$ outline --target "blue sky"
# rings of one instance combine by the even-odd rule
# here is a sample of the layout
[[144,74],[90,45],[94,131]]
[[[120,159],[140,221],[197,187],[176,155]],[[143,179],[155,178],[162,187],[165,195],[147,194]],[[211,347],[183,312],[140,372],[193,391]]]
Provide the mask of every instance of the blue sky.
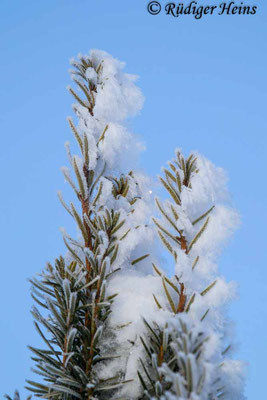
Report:
[[1,141],[0,151],[1,193],[0,219],[1,223],[0,358],[0,393],[12,393],[16,387],[23,393],[24,378],[31,377],[29,355],[26,345],[40,342],[34,330],[30,313],[31,301],[27,279],[43,268],[45,262],[65,252],[59,230],[60,226],[71,227],[70,220],[56,199],[57,188],[68,192],[59,169],[66,161],[63,143],[71,137],[65,118],[71,113],[71,99],[65,88],[70,82],[68,71],[70,58],[91,48],[100,48],[127,62],[127,71],[140,75],[139,84],[147,98],[142,112],[132,123],[133,130],[141,135],[147,147],[140,164],[152,175],[159,173],[161,165],[171,158],[175,147],[181,147],[185,153],[197,149],[216,164],[227,170],[233,203],[241,214],[242,225],[220,259],[220,268],[229,280],[236,280],[239,285],[239,299],[230,306],[230,313],[236,324],[237,356],[249,362],[246,394],[250,400],[260,399],[265,391],[267,347],[267,314],[266,197],[266,151],[267,147],[266,96],[267,85],[266,70],[267,9],[262,1],[255,16],[207,16],[197,21],[191,16],[172,18],[165,15],[151,16],[146,12],[146,1],[136,0],[93,1],[87,0],[0,0],[0,39],[1,45],[0,84],[0,119]]

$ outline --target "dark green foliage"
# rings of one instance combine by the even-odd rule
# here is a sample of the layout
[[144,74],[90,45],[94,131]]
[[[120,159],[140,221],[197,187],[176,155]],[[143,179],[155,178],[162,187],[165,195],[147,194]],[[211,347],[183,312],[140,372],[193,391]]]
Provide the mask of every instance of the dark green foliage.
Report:
[[150,399],[167,400],[175,398],[191,399],[191,394],[198,395],[205,393],[207,400],[215,400],[223,397],[225,387],[221,387],[219,374],[213,373],[217,377],[211,384],[207,379],[207,369],[210,373],[209,361],[205,359],[205,344],[209,339],[208,335],[194,327],[187,324],[185,317],[170,320],[170,326],[165,325],[165,328],[160,328],[156,323],[150,324],[144,320],[147,330],[146,339],[141,338],[147,356],[145,360],[140,360],[141,367],[138,373],[139,378],[144,390],[144,394],[142,399]]
[[[4,395],[4,397],[8,400],[21,400],[21,398],[19,392],[16,390],[13,397],[7,396],[9,395]],[[31,396],[28,396],[26,400],[30,400],[31,398]]]
[[170,226],[173,232],[163,227],[161,223],[155,219],[153,220],[159,230],[158,229],[159,236],[165,246],[170,252],[176,260],[177,255],[175,251],[175,246],[178,246],[188,254],[193,246],[204,232],[208,224],[209,218],[206,218],[214,208],[213,206],[191,223],[195,225],[205,218],[205,222],[196,234],[194,238],[190,241],[186,238],[183,230],[177,228],[177,222],[179,218],[179,211],[177,211],[177,206],[182,206],[181,198],[181,194],[183,187],[192,188],[192,178],[198,173],[197,164],[197,158],[192,153],[186,160],[179,151],[177,152],[175,161],[169,163],[170,170],[164,168],[165,179],[161,177],[159,178],[164,188],[166,189],[174,203],[171,206],[170,212],[164,209],[164,208],[157,198],[156,201],[157,206],[164,219]]
[[[147,330],[146,341],[142,337],[142,342],[145,348],[147,356],[147,361],[141,361],[142,368],[138,374],[144,390],[144,398],[155,399],[167,399],[170,394],[185,398],[190,398],[190,393],[200,394],[205,382],[205,369],[202,357],[203,347],[208,338],[203,332],[194,332],[194,329],[189,329],[187,325],[182,319],[178,319],[172,327],[167,326],[163,329],[153,322],[153,326],[144,320]],[[192,371],[194,368],[194,375]]]
[[[190,398],[190,393],[200,394],[205,381],[205,369],[200,361],[203,345],[207,339],[203,333],[199,333],[195,336],[179,316],[180,313],[189,313],[197,294],[189,292],[182,281],[182,277],[175,276],[169,280],[153,263],[154,270],[162,279],[163,290],[166,297],[167,308],[176,318],[176,328],[166,326],[162,329],[155,323],[144,322],[147,329],[146,338],[141,338],[146,354],[146,358],[140,361],[142,368],[138,373],[139,378],[144,390],[144,398],[167,399],[172,395],[184,398]],[[156,203],[164,221],[153,220],[158,230],[159,237],[176,262],[179,248],[189,256],[190,251],[207,227],[209,220],[208,216],[215,206],[212,207],[195,220],[191,222],[193,226],[205,219],[204,223],[190,241],[183,229],[179,229],[177,222],[180,217],[180,209],[183,205],[181,193],[184,188],[192,188],[192,177],[198,173],[197,164],[197,159],[192,153],[186,160],[178,151],[174,162],[169,163],[170,170],[164,169],[165,178],[160,177],[160,181],[171,197],[172,203],[166,210],[157,198]],[[215,286],[216,280],[200,293],[203,296]],[[196,267],[199,260],[198,255],[192,263],[192,271]],[[197,382],[192,373],[193,367],[199,376]],[[154,294],[154,299],[159,309],[163,308]],[[200,322],[204,319],[208,312],[207,310]]]
[[[105,296],[105,281],[108,277],[105,271],[106,263],[104,258],[101,264],[94,261],[88,253],[92,268],[92,278],[87,283],[85,268],[74,260],[67,266],[63,258],[57,259],[54,268],[49,264],[39,280],[32,280],[33,288],[33,298],[48,312],[45,318],[35,307],[32,312],[35,319],[35,326],[46,344],[46,349],[29,348],[34,354],[35,372],[41,375],[45,383],[28,382],[28,389],[34,392],[36,396],[43,396],[51,398],[86,398],[92,391],[97,392],[106,387],[106,382],[96,381],[92,368],[98,363],[104,360],[100,353],[98,342],[101,336],[103,325],[110,312],[110,305],[113,298]],[[114,379],[113,383],[119,384],[118,380]],[[45,335],[48,330],[49,340]],[[41,326],[46,329],[43,332]]]
[[[192,179],[194,175],[198,173],[197,164],[197,158],[192,154],[186,159],[182,156],[180,152],[177,152],[175,161],[169,163],[170,170],[164,168],[165,180],[161,177],[160,179],[164,187],[169,193],[174,201],[169,210],[165,210],[157,198],[156,203],[164,221],[169,225],[170,229],[166,228],[162,223],[153,218],[153,220],[158,229],[158,233],[160,238],[167,249],[173,255],[175,263],[177,260],[177,247],[184,251],[188,255],[195,244],[204,232],[208,224],[209,220],[208,216],[214,208],[213,206],[194,221],[191,222],[193,226],[205,219],[205,222],[195,235],[191,242],[183,229],[178,229],[177,222],[180,219],[178,206],[182,206],[181,195],[183,187],[192,188]],[[190,308],[195,300],[195,293],[186,293],[186,288],[180,278],[176,276],[170,279],[162,275],[157,267],[153,265],[155,272],[162,277],[163,286],[171,311],[175,314],[182,312],[189,312]],[[216,281],[212,283],[200,293],[203,297],[216,283]],[[195,268],[200,258],[197,256],[192,265],[192,271]],[[174,290],[174,298],[169,290],[167,284]],[[154,295],[154,298],[159,308],[161,307]]]
[[[101,165],[102,159],[97,159],[99,174],[90,168],[90,151],[86,134],[80,135],[70,118],[69,123],[80,148],[82,159],[82,164],[68,152],[69,159],[75,173],[77,184],[74,183],[67,171],[63,170],[64,176],[75,192],[80,204],[80,211],[72,202],[69,207],[60,195],[61,203],[72,217],[80,230],[81,240],[77,241],[65,234],[63,238],[69,253],[67,258],[59,257],[53,267],[50,263],[38,279],[32,279],[32,296],[37,305],[43,309],[42,313],[35,306],[32,312],[36,327],[45,345],[44,349],[30,347],[35,365],[34,371],[41,376],[43,382],[27,381],[27,388],[39,397],[57,400],[84,399],[108,399],[115,389],[126,383],[121,376],[112,376],[104,381],[98,379],[95,372],[96,366],[113,358],[116,354],[102,354],[100,343],[101,336],[106,327],[106,321],[111,311],[110,306],[117,293],[106,296],[107,281],[115,271],[114,266],[118,253],[121,240],[127,235],[128,231],[122,235],[121,230],[125,223],[118,212],[103,206],[99,202],[103,187],[102,178],[111,180],[113,185],[113,195],[115,199],[121,196],[126,197],[129,189],[129,180],[133,178],[132,172],[119,178],[113,177],[104,177],[105,164]],[[96,85],[86,78],[85,72],[88,67],[94,68],[101,81],[101,64],[94,66],[91,60],[82,58],[74,66],[76,70],[72,72],[80,79],[75,81],[87,99],[82,100],[73,89],[69,89],[77,101],[93,115],[94,109]],[[104,140],[108,130],[107,125],[97,143]],[[129,199],[129,203],[133,205],[137,198]]]

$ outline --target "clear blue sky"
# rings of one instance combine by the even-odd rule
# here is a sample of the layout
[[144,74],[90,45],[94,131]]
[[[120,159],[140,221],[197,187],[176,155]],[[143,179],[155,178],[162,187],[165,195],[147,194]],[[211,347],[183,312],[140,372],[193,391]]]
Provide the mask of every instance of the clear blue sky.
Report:
[[86,52],[91,48],[100,48],[127,62],[127,71],[140,75],[139,83],[146,97],[144,110],[133,122],[133,129],[144,137],[147,147],[141,164],[151,174],[156,175],[165,161],[172,157],[174,148],[181,147],[186,153],[195,148],[227,171],[234,205],[242,215],[242,226],[220,259],[220,268],[229,280],[234,279],[239,283],[239,299],[229,308],[236,325],[236,332],[239,345],[237,356],[250,362],[246,392],[249,400],[260,399],[266,393],[267,325],[267,305],[266,198],[266,154],[267,146],[266,95],[267,85],[266,76],[267,8],[263,1],[256,16],[206,17],[198,21],[189,16],[176,19],[162,15],[152,16],[147,13],[145,0],[94,0],[0,0],[0,38],[1,42],[0,91],[1,95],[0,118],[1,144],[0,148],[1,198],[0,219],[1,223],[0,358],[0,398],[4,392],[11,393],[16,387],[23,392],[24,377],[31,377],[29,355],[26,345],[40,342],[33,328],[30,312],[31,301],[27,279],[42,268],[47,260],[51,260],[65,251],[58,227],[70,225],[70,220],[56,199],[56,189],[67,190],[58,167],[67,163],[63,143],[71,137],[65,118],[70,114],[72,100],[65,89],[70,82],[68,60],[79,52]]

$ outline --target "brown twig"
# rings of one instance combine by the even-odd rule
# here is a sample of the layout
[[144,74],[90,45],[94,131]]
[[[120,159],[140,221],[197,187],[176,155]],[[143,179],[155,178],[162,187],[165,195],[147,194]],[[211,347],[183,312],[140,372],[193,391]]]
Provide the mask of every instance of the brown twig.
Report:
[[183,312],[185,308],[186,298],[185,292],[185,288],[183,283],[180,283],[180,290],[179,301],[177,309],[177,313]]

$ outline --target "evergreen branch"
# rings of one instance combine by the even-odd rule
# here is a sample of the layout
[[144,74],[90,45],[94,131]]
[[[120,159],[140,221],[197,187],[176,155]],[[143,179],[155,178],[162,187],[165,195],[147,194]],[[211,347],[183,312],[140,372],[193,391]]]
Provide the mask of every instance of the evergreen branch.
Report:
[[[27,388],[39,397],[55,400],[104,400],[112,398],[119,400],[121,387],[133,382],[122,378],[128,376],[128,367],[138,360],[137,353],[124,357],[128,332],[123,334],[123,342],[116,343],[112,336],[117,337],[114,330],[126,327],[127,323],[114,327],[112,317],[113,308],[120,307],[120,302],[113,302],[118,293],[110,294],[109,279],[123,267],[123,257],[118,257],[119,251],[134,265],[147,258],[148,253],[131,261],[131,255],[127,253],[128,240],[124,241],[120,250],[119,243],[132,231],[134,243],[139,233],[138,228],[148,226],[140,221],[137,200],[142,204],[143,189],[138,184],[132,171],[125,175],[121,173],[115,176],[104,177],[107,155],[99,150],[104,143],[109,125],[103,120],[96,118],[93,114],[98,88],[104,89],[109,64],[92,55],[83,57],[73,63],[75,83],[82,92],[81,97],[72,88],[68,89],[79,105],[74,105],[74,111],[80,120],[76,128],[71,118],[67,120],[81,150],[82,158],[73,157],[67,145],[67,152],[78,182],[73,182],[67,169],[63,169],[64,176],[74,190],[80,202],[81,210],[77,210],[72,202],[69,207],[59,195],[62,205],[74,219],[83,238],[75,240],[64,234],[63,239],[70,254],[56,259],[54,265],[48,264],[38,279],[32,279],[32,297],[43,314],[35,306],[32,311],[36,328],[43,342],[44,349],[29,346],[35,366],[34,371],[44,383],[27,381]],[[145,331],[140,339],[146,357],[140,360],[141,369],[136,372],[144,391],[138,399],[191,398],[195,396],[221,398],[226,392],[221,382],[211,382],[206,376],[206,368],[214,373],[216,379],[215,362],[209,360],[205,348],[208,338],[202,331],[202,323],[209,311],[208,309],[198,322],[193,312],[186,316],[191,309],[197,295],[180,280],[183,274],[187,283],[189,275],[183,269],[188,263],[174,265],[180,270],[175,276],[177,281],[167,277],[153,264],[154,271],[162,280],[162,293],[153,294],[153,298],[161,315],[152,322],[143,319]],[[193,153],[186,159],[178,150],[175,160],[169,163],[169,169],[163,168],[164,178],[158,178],[170,196],[172,202],[165,208],[157,198],[156,203],[165,223],[153,218],[160,238],[164,245],[177,261],[177,253],[183,251],[182,257],[190,261],[189,253],[206,229],[214,206],[192,222],[192,227],[203,220],[204,224],[189,243],[186,228],[178,228],[180,207],[186,213],[184,190],[191,189],[197,169],[197,159]],[[123,355],[124,359],[121,364],[126,366],[125,372],[121,366],[116,375],[106,379],[101,379],[103,365],[109,372],[114,366],[108,362]],[[132,349],[140,355],[139,339],[128,337]],[[204,297],[216,284],[216,280],[199,294]],[[109,179],[111,188],[110,193],[106,189],[103,196],[104,179]],[[89,149],[89,144],[98,137],[96,149]],[[199,260],[198,255],[191,265],[193,271]],[[114,356],[108,353],[120,347]],[[159,300],[166,296],[167,300],[160,304]],[[19,400],[19,394],[15,394],[14,400]],[[123,79],[116,82],[123,86]],[[136,327],[132,324],[131,335]],[[105,349],[107,339],[109,350]],[[229,345],[222,354],[227,352]]]

